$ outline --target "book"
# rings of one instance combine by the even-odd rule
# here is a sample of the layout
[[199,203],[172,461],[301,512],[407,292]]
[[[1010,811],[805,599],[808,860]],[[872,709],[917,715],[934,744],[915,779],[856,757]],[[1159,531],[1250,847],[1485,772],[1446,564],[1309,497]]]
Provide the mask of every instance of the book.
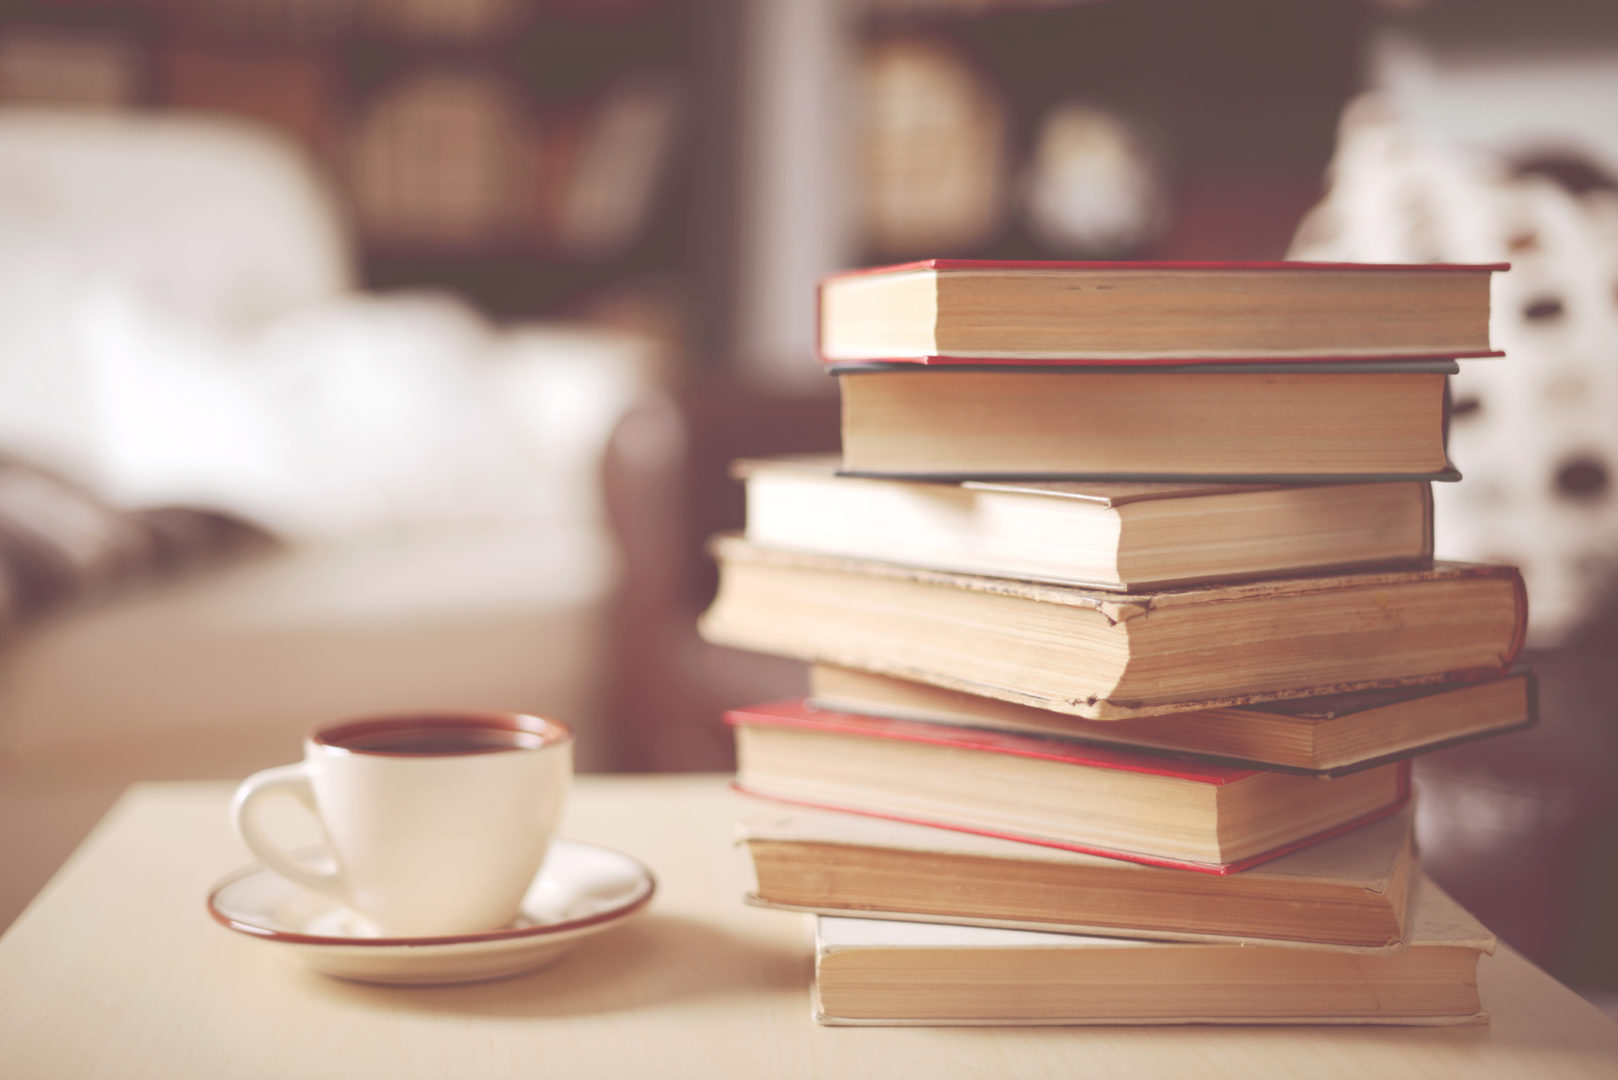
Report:
[[1477,988],[1477,961],[1495,948],[1495,936],[1425,876],[1413,891],[1409,945],[1407,949],[1375,955],[1232,943],[1176,943],[939,924],[822,917],[817,919],[814,1016],[820,1023],[878,1025],[1264,1023],[1441,1025],[1487,1022]]
[[842,391],[842,471],[856,475],[955,479],[1015,479],[1286,482],[1391,479],[1459,479],[1444,454],[1445,378],[1459,367],[1451,362],[1256,365],[924,367],[900,364],[833,367]]
[[1412,833],[1412,806],[1396,813],[1238,874],[1215,877],[1007,840],[841,813],[790,811],[752,814],[741,823],[738,840],[748,850],[757,885],[748,902],[761,906],[851,917],[934,922],[1187,941],[1292,942],[1301,946],[1386,950],[1404,947],[1409,894],[1417,862]]
[[1490,276],[1508,264],[1373,264],[1282,262],[1015,262],[936,259],[832,275],[819,288],[819,350],[827,362],[890,360],[929,364],[1004,362],[1224,360],[1456,357],[1497,355],[1489,341]]
[[1125,589],[1281,575],[1331,568],[1420,561],[1431,557],[1431,489],[1420,482],[1280,486],[1103,482],[1077,483],[935,483],[838,477],[833,457],[799,456],[740,461],[732,469],[747,487],[747,539],[770,546],[970,573]]
[[851,58],[860,101],[858,150],[849,162],[856,170],[847,189],[862,245],[874,252],[907,253],[931,249],[969,249],[989,243],[1005,225],[1012,198],[1011,117],[996,82],[963,45],[940,37],[904,34],[869,37]]
[[0,102],[14,108],[19,106],[125,108],[143,99],[147,50],[139,36],[117,23],[86,31],[69,23],[54,25],[46,21],[8,19],[0,44]]
[[608,89],[592,110],[592,116],[577,151],[555,223],[557,239],[563,252],[595,262],[621,254],[641,232],[650,215],[677,138],[682,101],[678,86],[665,77],[628,77]]
[[1070,741],[817,710],[791,700],[726,712],[725,719],[735,732],[738,763],[736,786],[744,792],[800,805],[858,813],[1151,864],[1223,874],[1244,869],[1398,809],[1409,795],[1408,768],[1401,762],[1330,779],[1195,761],[1172,756],[1083,745]]
[[534,159],[527,104],[517,80],[489,66],[413,70],[385,83],[369,98],[347,137],[352,204],[365,239],[398,252],[465,252],[510,242],[532,213]]
[[1457,563],[1125,593],[918,569],[761,547],[735,537],[720,537],[713,547],[721,568],[718,594],[698,625],[710,642],[879,673],[1101,721],[1378,687],[1440,681],[1448,675],[1502,671],[1522,648],[1527,606],[1522,580],[1515,567]]
[[[316,153],[325,153],[336,143],[343,110],[340,65],[339,59],[320,50],[268,50],[238,41],[228,45],[217,37],[173,36],[152,52],[151,93],[167,108],[231,114],[276,128]],[[230,18],[217,3],[210,14]]]
[[1525,728],[1537,722],[1537,690],[1533,671],[1520,663],[1507,672],[1490,677],[1283,700],[1259,705],[1110,721],[1094,721],[902,679],[818,663],[810,673],[811,703],[824,709],[1033,734],[1180,753],[1260,767],[1335,775],[1469,740]]

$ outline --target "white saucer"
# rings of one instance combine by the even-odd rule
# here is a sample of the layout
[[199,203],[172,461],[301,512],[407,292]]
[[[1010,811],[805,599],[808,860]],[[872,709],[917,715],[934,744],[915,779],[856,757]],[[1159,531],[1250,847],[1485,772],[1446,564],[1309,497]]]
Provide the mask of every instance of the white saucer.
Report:
[[480,933],[445,937],[381,938],[365,921],[331,899],[299,887],[255,863],[234,872],[215,885],[208,898],[209,914],[227,928],[288,949],[317,971],[340,978],[374,983],[427,985],[481,981],[531,971],[554,960],[587,937],[609,930],[641,911],[652,898],[656,883],[650,871],[635,858],[609,849],[576,841],[556,840],[522,904],[522,916],[508,927]]

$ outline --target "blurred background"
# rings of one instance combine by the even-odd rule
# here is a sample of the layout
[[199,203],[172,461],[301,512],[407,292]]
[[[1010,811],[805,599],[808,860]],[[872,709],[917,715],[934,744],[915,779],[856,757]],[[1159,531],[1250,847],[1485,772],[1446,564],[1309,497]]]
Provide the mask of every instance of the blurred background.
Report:
[[1421,831],[1429,870],[1505,939],[1599,1001],[1618,1001],[1618,606],[1618,189],[1618,7],[1595,0],[1091,0],[7,0],[0,9],[0,920],[5,926],[129,782],[231,776],[295,758],[301,732],[318,720],[385,709],[482,705],[546,712],[576,725],[581,770],[728,769],[722,707],[803,691],[802,667],[703,646],[692,626],[715,584],[703,538],[743,520],[733,457],[836,446],[836,393],[813,357],[813,286],[830,269],[922,257],[1513,261],[1496,287],[1494,339],[1510,360],[1470,362],[1453,385],[1451,453],[1468,480],[1437,491],[1441,554],[1521,563],[1529,580],[1544,719],[1539,729],[1434,754],[1420,763]]

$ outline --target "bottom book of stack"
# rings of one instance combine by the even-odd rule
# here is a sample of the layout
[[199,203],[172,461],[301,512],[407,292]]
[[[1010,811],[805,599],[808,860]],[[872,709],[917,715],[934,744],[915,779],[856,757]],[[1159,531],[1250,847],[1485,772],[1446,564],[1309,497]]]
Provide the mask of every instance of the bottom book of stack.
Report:
[[833,1025],[1296,1023],[1435,1025],[1486,1022],[1475,981],[1479,957],[1495,948],[1492,934],[1420,872],[1413,837],[1413,809],[1407,805],[1391,816],[1235,875],[1219,876],[843,813],[783,808],[749,816],[739,834],[756,872],[751,904],[810,913],[817,919],[815,1019]]
[[1421,877],[1413,890],[1410,932],[1404,949],[1372,953],[1242,943],[1168,942],[943,924],[817,916],[815,1017],[828,1025],[991,1025],[1250,1023],[1435,1025],[1486,1022],[1475,979],[1480,955],[1493,950],[1494,936],[1429,880]]

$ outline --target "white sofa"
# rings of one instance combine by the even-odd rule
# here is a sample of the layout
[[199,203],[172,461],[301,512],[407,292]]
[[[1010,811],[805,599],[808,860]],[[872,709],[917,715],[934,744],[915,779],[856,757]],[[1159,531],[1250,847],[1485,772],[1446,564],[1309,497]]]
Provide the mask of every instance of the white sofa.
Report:
[[[330,190],[292,146],[265,132],[214,119],[0,110],[0,449],[20,451],[136,502],[168,494],[147,475],[125,476],[129,460],[162,455],[129,432],[99,429],[107,404],[93,399],[103,371],[85,363],[83,326],[105,314],[106,291],[141,307],[147,350],[171,361],[152,325],[182,329],[184,342],[257,341],[290,319],[300,346],[365,352],[372,322],[408,345],[447,320],[446,336],[487,354],[466,362],[499,366],[497,397],[516,434],[413,491],[410,474],[378,452],[369,503],[313,476],[310,497],[360,514],[287,518],[294,539],[278,551],[41,620],[0,645],[0,927],[4,927],[126,784],[145,778],[232,777],[298,756],[300,734],[318,719],[384,710],[469,706],[538,710],[575,724],[581,769],[611,766],[612,736],[600,716],[605,624],[617,566],[599,488],[599,460],[617,420],[648,392],[649,349],[639,341],[591,332],[528,327],[491,330],[450,301],[354,297],[349,242]],[[236,498],[223,464],[199,458],[178,483]],[[476,426],[435,432],[436,445],[400,447],[429,463],[456,453]],[[245,507],[307,511],[272,482]],[[341,430],[326,435],[333,466],[345,464]],[[141,383],[164,406],[161,368]],[[353,447],[356,456],[380,451],[374,441]],[[367,356],[349,377],[368,379]]]

